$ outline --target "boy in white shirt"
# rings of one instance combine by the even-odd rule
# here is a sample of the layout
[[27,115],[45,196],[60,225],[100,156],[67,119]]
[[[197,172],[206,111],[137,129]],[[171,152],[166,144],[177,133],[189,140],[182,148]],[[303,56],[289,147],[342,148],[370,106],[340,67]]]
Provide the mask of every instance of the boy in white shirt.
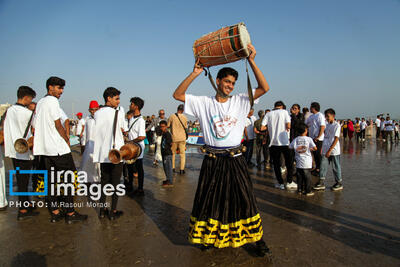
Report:
[[[108,156],[111,149],[115,149],[119,150],[124,144],[124,138],[123,133],[127,130],[123,111],[118,108],[120,101],[120,91],[112,87],[108,87],[103,94],[105,105],[96,112],[94,116],[95,121],[94,134],[94,145],[93,160],[95,163],[100,162],[101,180],[101,188],[104,188],[107,184],[112,184],[115,190],[120,183],[123,166],[122,160],[117,164],[111,163]],[[117,210],[118,196],[115,191],[112,195],[111,209],[110,212],[107,208],[106,196],[102,190],[100,201],[102,208],[100,209],[99,218],[103,218],[107,215],[110,220],[116,219],[123,215],[122,211]]]
[[365,141],[366,127],[368,126],[366,121],[365,118],[362,118],[362,120],[360,124],[361,132],[361,141]]
[[[11,158],[13,163],[14,169],[27,170],[31,170],[33,167],[33,157],[31,149],[24,153],[18,153],[15,149],[14,145],[15,141],[21,138],[27,140],[32,136],[31,131],[31,124],[33,116],[33,111],[31,111],[27,108],[31,103],[36,94],[34,90],[27,86],[22,86],[18,88],[17,96],[18,98],[17,103],[8,108],[4,123],[4,140],[5,156]],[[30,208],[23,207],[29,202],[29,197],[27,196],[20,195],[18,199],[22,207],[19,208],[17,219],[20,220],[38,215],[40,213],[34,211]],[[28,186],[30,178],[30,174],[22,174],[18,171],[16,171],[16,176],[18,188],[18,192],[28,192]]]
[[320,104],[317,102],[312,102],[310,106],[310,110],[312,114],[310,117],[305,120],[305,122],[308,127],[309,132],[309,136],[313,139],[317,147],[317,150],[313,152],[313,154],[316,166],[313,175],[319,176],[320,167],[321,161],[321,153],[322,143],[324,139],[324,132],[326,125],[325,119],[323,115],[320,111]]
[[[36,109],[34,126],[35,130],[33,152],[34,156],[41,156],[45,168],[48,172],[48,184],[49,188],[58,188],[60,184],[57,184],[57,180],[52,181],[50,172],[54,170],[55,173],[68,171],[75,172],[76,169],[69,145],[69,138],[60,120],[61,116],[59,101],[64,89],[65,84],[65,80],[57,77],[51,77],[46,81],[47,92],[46,96],[39,100]],[[72,193],[69,186],[73,181],[69,180],[65,182],[62,174],[61,177],[66,189],[63,195],[58,195],[56,190],[52,194],[52,190],[49,190],[47,198],[48,204],[51,214],[51,222],[54,223],[64,218],[67,224],[84,221],[87,219],[87,215],[82,215],[74,210],[74,202]]]
[[294,139],[288,147],[295,150],[295,155],[297,174],[298,194],[304,193],[308,196],[314,195],[314,192],[311,191],[311,180],[312,158],[311,151],[318,150],[314,142],[311,138],[307,136],[308,132],[307,125],[303,123],[300,123],[297,128],[299,136]]
[[284,190],[285,188],[284,182],[282,177],[281,168],[281,156],[283,156],[285,160],[285,164],[287,169],[287,182],[286,187],[289,191],[290,189],[296,190],[297,186],[295,182],[293,182],[293,164],[290,165],[292,157],[289,148],[289,133],[291,126],[291,119],[289,114],[284,108],[284,103],[281,101],[277,101],[274,105],[274,110],[266,114],[263,119],[261,124],[262,124],[261,130],[266,130],[268,126],[268,131],[270,138],[270,152],[273,164],[275,175],[278,182],[275,187]]
[[86,140],[85,139],[85,119],[83,119],[83,114],[80,112],[79,111],[76,115],[78,119],[77,132],[77,136],[79,137],[81,150],[81,155],[83,154],[85,147]]
[[144,145],[144,140],[146,137],[146,132],[145,121],[141,114],[141,110],[144,106],[144,102],[141,98],[137,97],[133,97],[130,101],[130,110],[133,111],[133,117],[130,118],[129,123],[128,136],[129,140],[139,144],[142,149],[141,153],[133,164],[127,164],[128,174],[128,189],[133,189],[133,181],[134,173],[137,173],[138,181],[138,187],[133,193],[137,196],[144,196],[143,184],[144,186],[144,175],[143,160],[145,144]]
[[330,188],[334,191],[343,190],[342,180],[340,158],[340,145],[339,140],[341,132],[341,128],[339,123],[335,119],[335,112],[332,108],[325,110],[325,116],[327,121],[327,125],[325,131],[325,135],[322,147],[322,154],[320,174],[320,178],[318,183],[314,187],[315,190],[325,190],[325,185],[324,183],[328,169],[329,163],[332,163],[332,168],[334,176],[336,183]]

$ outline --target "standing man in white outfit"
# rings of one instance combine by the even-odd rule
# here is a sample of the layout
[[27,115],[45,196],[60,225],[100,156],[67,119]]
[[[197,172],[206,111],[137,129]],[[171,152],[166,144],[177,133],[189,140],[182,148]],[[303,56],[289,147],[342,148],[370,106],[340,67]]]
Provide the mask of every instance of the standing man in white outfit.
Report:
[[80,112],[79,111],[76,115],[79,121],[78,120],[77,131],[77,136],[79,137],[81,150],[81,154],[83,154],[85,147],[86,140],[85,139],[85,124],[86,122],[84,118],[83,120],[83,114]]

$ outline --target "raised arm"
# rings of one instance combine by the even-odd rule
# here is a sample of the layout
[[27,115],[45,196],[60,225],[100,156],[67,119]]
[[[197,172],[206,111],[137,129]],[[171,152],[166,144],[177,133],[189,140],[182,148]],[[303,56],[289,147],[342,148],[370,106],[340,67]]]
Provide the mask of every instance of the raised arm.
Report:
[[203,68],[198,65],[198,63],[197,61],[193,69],[192,73],[188,74],[190,75],[186,77],[177,88],[174,93],[173,96],[173,98],[179,101],[185,102],[185,95],[188,88],[193,81],[202,73],[203,69]]
[[248,58],[248,61],[252,69],[258,84],[254,94],[254,99],[256,99],[260,97],[265,94],[269,90],[269,86],[263,74],[256,64],[255,61],[256,51],[253,45],[249,44],[248,49],[250,50],[250,54]]
[[57,119],[55,122],[55,126],[57,130],[61,137],[65,140],[68,145],[70,145],[69,138],[69,136],[68,138],[65,130],[60,120],[61,119]]

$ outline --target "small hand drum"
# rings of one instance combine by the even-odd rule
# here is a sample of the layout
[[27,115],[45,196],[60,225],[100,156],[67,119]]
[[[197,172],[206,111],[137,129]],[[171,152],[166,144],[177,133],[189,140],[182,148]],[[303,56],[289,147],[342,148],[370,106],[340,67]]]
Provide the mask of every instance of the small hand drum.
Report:
[[219,30],[205,35],[194,42],[193,49],[195,60],[199,60],[199,64],[204,67],[208,67],[233,62],[248,57],[250,53],[247,47],[251,42],[250,36],[244,23],[238,23],[238,24],[222,28]]
[[120,150],[114,149],[111,150],[108,157],[110,161],[114,164],[116,164],[120,163],[123,158],[123,160],[132,161],[133,159],[133,162],[140,156],[142,152],[142,147],[138,144],[133,142],[129,142],[120,148]]

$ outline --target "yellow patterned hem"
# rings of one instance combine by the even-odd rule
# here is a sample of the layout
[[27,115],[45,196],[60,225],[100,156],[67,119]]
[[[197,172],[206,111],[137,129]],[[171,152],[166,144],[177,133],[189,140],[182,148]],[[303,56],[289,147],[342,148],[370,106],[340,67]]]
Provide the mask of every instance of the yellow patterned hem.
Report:
[[260,214],[258,214],[253,217],[247,219],[243,219],[233,223],[223,224],[217,220],[211,219],[211,218],[206,221],[198,221],[197,218],[191,216],[190,220],[189,241],[194,244],[199,244],[221,248],[232,247],[236,248],[248,243],[253,243],[259,241],[263,235],[263,231]]

